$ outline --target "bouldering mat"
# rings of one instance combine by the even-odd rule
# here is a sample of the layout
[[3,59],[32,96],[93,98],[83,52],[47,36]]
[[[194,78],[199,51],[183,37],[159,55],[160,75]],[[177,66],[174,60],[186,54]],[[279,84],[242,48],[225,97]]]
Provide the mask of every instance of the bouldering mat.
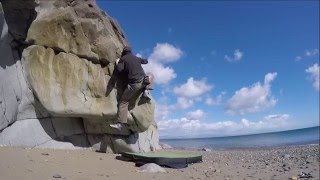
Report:
[[188,166],[188,164],[193,163],[201,162],[202,160],[202,155],[200,154],[195,153],[191,152],[169,151],[154,151],[156,152],[140,153],[122,152],[123,157],[135,162],[137,166],[139,166],[148,163],[155,163],[161,166],[164,166],[174,168],[183,168]]

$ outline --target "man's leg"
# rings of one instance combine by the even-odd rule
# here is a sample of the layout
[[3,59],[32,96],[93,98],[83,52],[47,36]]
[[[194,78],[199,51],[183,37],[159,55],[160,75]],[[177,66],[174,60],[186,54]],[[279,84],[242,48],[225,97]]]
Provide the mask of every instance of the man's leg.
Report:
[[127,101],[120,101],[117,115],[117,121],[121,123],[127,123],[128,109],[129,102]]
[[129,84],[125,90],[124,91],[120,99],[119,106],[117,114],[117,120],[118,122],[119,123],[110,125],[112,127],[120,130],[123,128],[123,124],[126,124],[127,122],[128,114],[128,110],[129,102],[131,99],[131,98],[135,96],[138,91],[139,93],[140,88],[142,87],[142,83],[136,83],[134,84]]
[[133,95],[133,87],[132,89],[131,85],[127,85],[127,87],[123,93],[120,100],[119,105],[117,116],[117,121],[121,123],[127,123],[128,111],[129,102]]

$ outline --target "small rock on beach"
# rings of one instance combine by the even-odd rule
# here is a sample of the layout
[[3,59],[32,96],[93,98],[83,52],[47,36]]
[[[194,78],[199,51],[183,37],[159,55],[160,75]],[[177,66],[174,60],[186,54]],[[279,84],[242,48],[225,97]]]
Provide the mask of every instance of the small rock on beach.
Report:
[[166,170],[158,165],[154,163],[149,163],[147,164],[146,164],[140,167],[139,170],[140,168],[139,172],[146,172],[153,173],[162,172],[166,172]]

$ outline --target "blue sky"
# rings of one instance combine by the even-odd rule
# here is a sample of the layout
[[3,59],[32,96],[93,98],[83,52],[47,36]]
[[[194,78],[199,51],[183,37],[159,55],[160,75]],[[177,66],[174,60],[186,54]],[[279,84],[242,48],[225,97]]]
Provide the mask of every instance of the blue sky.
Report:
[[149,64],[143,68],[154,75],[156,84],[152,94],[156,103],[156,120],[159,127],[160,137],[164,138],[177,137],[197,137],[222,136],[257,133],[285,130],[315,126],[319,125],[319,1],[271,1],[267,2],[251,1],[159,1],[155,2],[141,1],[98,1],[99,7],[117,20],[124,31],[132,47],[135,54],[149,59]]

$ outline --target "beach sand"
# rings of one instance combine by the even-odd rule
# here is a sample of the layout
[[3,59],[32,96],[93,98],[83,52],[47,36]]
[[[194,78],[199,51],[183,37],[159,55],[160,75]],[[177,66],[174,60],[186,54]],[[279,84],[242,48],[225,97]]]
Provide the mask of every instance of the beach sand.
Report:
[[203,162],[199,163],[191,164],[186,168],[180,169],[175,169],[165,168],[166,173],[145,173],[139,172],[139,168],[132,162],[123,161],[116,159],[117,154],[104,153],[100,153],[88,150],[63,150],[41,149],[31,149],[7,147],[0,147],[0,180],[23,179],[39,179],[43,180],[48,179],[63,179],[86,180],[110,179],[114,180],[119,179],[129,180],[142,179],[180,180],[189,179],[252,179],[292,179],[302,177],[312,176],[312,179],[319,179],[319,145],[304,145],[302,146],[295,146],[265,149],[234,150],[205,152],[203,151],[199,152],[203,155]]

